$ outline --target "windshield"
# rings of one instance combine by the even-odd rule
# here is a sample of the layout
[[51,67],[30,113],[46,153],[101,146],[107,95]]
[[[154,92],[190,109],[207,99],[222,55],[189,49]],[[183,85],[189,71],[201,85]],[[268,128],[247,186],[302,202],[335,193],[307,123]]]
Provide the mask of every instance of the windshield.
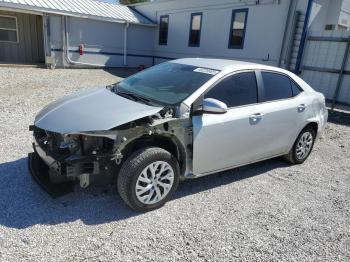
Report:
[[201,68],[189,65],[179,64],[171,62],[166,62],[150,68],[132,76],[118,83],[118,89],[122,92],[127,92],[138,95],[138,96],[164,104],[173,105],[181,102],[220,71],[205,68]]

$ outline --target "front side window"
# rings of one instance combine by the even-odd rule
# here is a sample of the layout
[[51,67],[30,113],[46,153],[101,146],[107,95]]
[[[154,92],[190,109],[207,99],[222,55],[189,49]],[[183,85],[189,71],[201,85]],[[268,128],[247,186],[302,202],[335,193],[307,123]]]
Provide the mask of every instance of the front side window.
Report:
[[188,97],[196,90],[217,74],[220,72],[216,70],[171,62],[167,62],[155,66],[134,75],[120,82],[117,86],[121,92],[127,92],[136,94],[145,98],[162,104],[173,105],[178,104]]
[[167,15],[160,17],[159,34],[159,45],[167,45],[168,39],[168,34],[169,20],[169,16]]
[[223,102],[229,107],[234,107],[246,105],[253,104],[257,103],[258,98],[256,77],[254,72],[243,72],[228,77],[223,80],[209,91],[205,96],[205,98],[213,98]]
[[230,31],[229,44],[229,48],[236,49],[243,49],[247,21],[248,13],[248,9],[242,9],[238,10],[233,10]]
[[195,47],[200,45],[201,30],[202,18],[202,13],[194,13],[196,14],[191,14],[190,34],[189,37],[189,46],[193,46]]
[[267,72],[262,72],[262,76],[264,85],[264,96],[263,94],[264,101],[271,101],[276,100],[285,99],[293,97],[293,94],[291,82],[290,78],[284,75],[275,73]]
[[0,41],[9,42],[18,42],[17,33],[17,22],[16,17],[8,16],[0,16]]

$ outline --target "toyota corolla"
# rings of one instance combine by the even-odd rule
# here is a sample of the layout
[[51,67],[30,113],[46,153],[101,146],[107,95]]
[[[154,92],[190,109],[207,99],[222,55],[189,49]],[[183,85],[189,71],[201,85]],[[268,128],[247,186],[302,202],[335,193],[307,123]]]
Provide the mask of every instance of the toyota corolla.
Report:
[[30,173],[37,182],[54,197],[73,191],[73,186],[77,181],[83,189],[91,184],[99,182],[115,184],[121,197],[133,210],[146,211],[161,207],[170,199],[177,187],[180,180],[196,178],[271,158],[282,156],[292,164],[302,164],[311,153],[315,141],[325,128],[328,115],[323,94],[315,91],[299,77],[288,71],[278,68],[262,65],[237,61],[193,58],[176,60],[160,64],[138,73],[115,84],[77,93],[50,104],[38,113],[30,130],[34,132],[33,152],[29,156]]

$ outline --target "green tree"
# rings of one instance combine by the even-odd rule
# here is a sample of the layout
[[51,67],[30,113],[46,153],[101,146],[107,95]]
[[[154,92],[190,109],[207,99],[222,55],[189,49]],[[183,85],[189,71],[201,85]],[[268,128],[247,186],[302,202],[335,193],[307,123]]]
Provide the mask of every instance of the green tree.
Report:
[[137,3],[148,2],[148,0],[119,0],[119,3],[122,4],[126,5],[133,4]]

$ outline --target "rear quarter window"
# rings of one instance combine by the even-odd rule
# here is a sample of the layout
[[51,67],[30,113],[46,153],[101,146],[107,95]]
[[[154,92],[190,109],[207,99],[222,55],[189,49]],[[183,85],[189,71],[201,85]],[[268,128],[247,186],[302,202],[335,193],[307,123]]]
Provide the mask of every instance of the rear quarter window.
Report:
[[291,81],[292,90],[293,96],[297,96],[298,95],[302,92],[303,92],[303,91],[300,86],[299,86],[293,81]]

